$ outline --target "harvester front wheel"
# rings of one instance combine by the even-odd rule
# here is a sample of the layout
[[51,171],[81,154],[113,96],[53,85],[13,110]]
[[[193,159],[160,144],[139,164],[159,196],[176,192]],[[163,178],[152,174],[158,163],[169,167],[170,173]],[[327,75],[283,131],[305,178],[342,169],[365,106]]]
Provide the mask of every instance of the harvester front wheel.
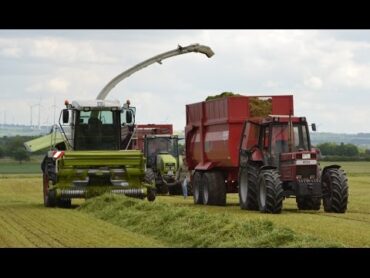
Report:
[[206,172],[203,176],[203,204],[206,205],[212,205],[225,206],[226,204],[226,192],[225,179],[221,172],[215,171],[211,171],[213,172]]
[[148,189],[147,198],[147,200],[151,202],[155,200],[156,196],[156,193],[154,189]]
[[239,187],[239,202],[241,209],[255,210],[259,209],[258,205],[257,194],[258,171],[258,169],[251,165],[247,165],[247,167],[240,168],[239,173],[238,183]]
[[278,172],[274,169],[270,169],[268,170],[262,170],[259,175],[258,182],[258,198],[257,198],[260,211],[266,213],[281,213],[282,208],[283,194],[282,182],[281,181]]
[[49,190],[49,179],[47,175],[45,174],[43,174],[43,188],[44,206],[47,207],[55,207],[56,205],[56,195],[54,190]]
[[348,188],[347,179],[346,175],[343,170],[339,169],[328,169],[324,174],[322,181],[323,200],[323,204],[325,212],[343,213],[347,210],[348,196]]
[[193,176],[193,194],[194,204],[203,204],[203,192],[202,177],[202,173],[198,171],[196,171]]
[[297,197],[296,199],[297,205],[299,210],[320,210],[321,204],[321,198],[317,197]]

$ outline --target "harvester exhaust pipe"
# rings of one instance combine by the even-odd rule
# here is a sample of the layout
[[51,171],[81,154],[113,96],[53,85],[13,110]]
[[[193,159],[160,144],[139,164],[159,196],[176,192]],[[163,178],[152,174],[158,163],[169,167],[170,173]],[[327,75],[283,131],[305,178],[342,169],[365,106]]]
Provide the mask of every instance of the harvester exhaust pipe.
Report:
[[114,78],[101,90],[96,99],[99,100],[104,100],[112,89],[120,82],[134,73],[156,62],[160,64],[162,63],[162,60],[175,56],[193,52],[196,52],[204,54],[209,58],[210,58],[215,54],[210,47],[203,45],[196,44],[192,44],[183,48],[180,44],[176,49],[157,55],[138,64],[125,71],[118,75]]

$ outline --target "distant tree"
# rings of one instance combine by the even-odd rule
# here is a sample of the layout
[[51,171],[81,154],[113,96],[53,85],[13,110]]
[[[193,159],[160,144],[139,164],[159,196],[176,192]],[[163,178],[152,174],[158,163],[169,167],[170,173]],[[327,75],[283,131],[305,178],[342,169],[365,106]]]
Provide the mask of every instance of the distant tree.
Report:
[[370,149],[366,149],[365,152],[365,154],[370,155]]
[[5,153],[4,155],[4,151],[2,147],[0,145],[0,158],[4,157]]
[[18,160],[21,165],[22,161],[28,161],[30,160],[30,156],[28,152],[23,148],[17,148],[13,153],[13,157],[17,162]]

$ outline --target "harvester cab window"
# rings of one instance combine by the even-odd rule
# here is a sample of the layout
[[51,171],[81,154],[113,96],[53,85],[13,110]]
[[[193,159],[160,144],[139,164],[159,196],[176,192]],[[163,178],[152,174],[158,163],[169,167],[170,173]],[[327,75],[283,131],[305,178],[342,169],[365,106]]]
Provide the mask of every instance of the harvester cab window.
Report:
[[113,112],[109,110],[91,110],[87,111],[79,111],[79,116],[76,127],[75,146],[75,150],[103,150],[118,149],[119,141],[117,130],[114,119],[116,118]]

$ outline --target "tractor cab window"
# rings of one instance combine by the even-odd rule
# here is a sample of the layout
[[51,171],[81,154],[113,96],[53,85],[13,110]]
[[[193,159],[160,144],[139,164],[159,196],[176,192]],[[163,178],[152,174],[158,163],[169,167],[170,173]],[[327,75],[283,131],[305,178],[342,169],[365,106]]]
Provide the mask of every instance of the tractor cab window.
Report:
[[147,147],[148,149],[148,154],[149,156],[156,155],[162,153],[166,153],[174,155],[172,156],[177,156],[177,139],[171,138],[163,138],[160,137],[156,138],[148,138],[148,143]]
[[[275,125],[272,127],[271,150],[272,154],[277,154],[289,152],[289,125]],[[307,129],[306,125],[298,124],[294,124],[293,126],[291,142],[291,151],[293,152],[300,151],[309,150],[308,142]]]
[[247,122],[245,126],[244,133],[243,137],[242,144],[241,148],[244,149],[248,150],[253,147],[253,146],[258,145],[258,141],[260,129],[260,126],[251,122]]

